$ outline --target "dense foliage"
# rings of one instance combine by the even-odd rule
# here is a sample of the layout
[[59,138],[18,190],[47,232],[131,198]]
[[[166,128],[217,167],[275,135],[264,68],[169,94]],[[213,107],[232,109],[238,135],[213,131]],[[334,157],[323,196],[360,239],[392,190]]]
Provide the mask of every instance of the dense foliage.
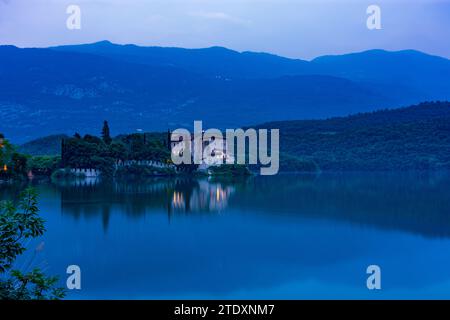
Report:
[[0,180],[5,179],[17,178],[21,178],[25,176],[27,172],[27,158],[25,155],[18,153],[12,145],[5,138],[2,133],[0,136]]
[[164,142],[157,139],[153,139],[145,134],[130,134],[132,135],[122,136],[115,139],[108,139],[108,135],[104,135],[102,139],[91,135],[86,135],[81,138],[78,134],[72,138],[64,140],[64,150],[62,155],[63,161],[63,166],[74,168],[91,168],[98,169],[104,174],[110,175],[115,164],[127,160],[154,160],[166,163],[170,158],[170,154]]
[[174,168],[162,168],[151,166],[142,166],[135,164],[129,166],[119,167],[115,173],[116,177],[131,178],[141,178],[157,176],[172,176],[177,174]]
[[260,126],[266,128],[280,128],[281,167],[289,167],[286,155],[308,159],[316,163],[321,170],[328,171],[360,170],[365,171],[394,170],[450,170],[450,102],[430,102],[406,108],[390,110],[385,110],[346,117],[323,120],[274,122]]
[[42,236],[45,230],[43,219],[38,216],[37,195],[34,189],[28,188],[21,194],[19,203],[16,205],[12,202],[2,202],[0,206],[0,299],[56,299],[63,298],[65,294],[64,289],[55,287],[55,285],[59,279],[55,277],[47,277],[40,269],[36,268],[30,271],[13,270],[14,263],[19,255],[25,252],[26,248],[24,242],[28,240]]
[[[109,125],[105,120],[100,137],[87,134],[82,137],[77,132],[71,139],[61,134],[35,140],[20,147],[20,150],[28,150],[34,154],[26,155],[16,152],[14,148],[2,135],[0,147],[0,179],[6,179],[24,177],[31,171],[34,175],[60,177],[68,177],[72,175],[68,170],[57,170],[63,168],[86,168],[99,169],[104,176],[113,176],[116,164],[129,160],[149,160],[170,163],[170,152],[167,147],[167,135],[159,133],[151,133],[122,135],[111,139]],[[156,170],[160,174],[173,174],[165,170]],[[156,171],[148,169],[140,172],[144,174]],[[41,155],[44,151],[47,155]]]
[[208,169],[210,173],[214,176],[227,176],[231,177],[240,176],[246,176],[251,175],[251,173],[248,168],[244,165],[232,165],[226,164],[228,165],[223,165],[219,166],[211,167]]
[[31,158],[28,162],[28,168],[36,175],[41,175],[50,176],[53,172],[59,168],[60,168],[61,162],[61,157],[59,156],[36,156]]
[[281,153],[280,156],[280,169],[279,167],[280,172],[304,172],[315,173],[320,171],[320,169],[316,162],[311,158],[303,157],[299,157],[284,153]]

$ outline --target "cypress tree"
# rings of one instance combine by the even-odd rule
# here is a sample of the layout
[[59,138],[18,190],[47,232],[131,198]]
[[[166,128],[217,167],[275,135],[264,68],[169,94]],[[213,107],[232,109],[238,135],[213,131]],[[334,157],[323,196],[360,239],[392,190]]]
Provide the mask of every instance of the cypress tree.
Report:
[[110,131],[109,126],[107,121],[105,119],[104,124],[102,130],[102,137],[103,141],[107,144],[109,144],[113,141],[112,140],[110,136]]

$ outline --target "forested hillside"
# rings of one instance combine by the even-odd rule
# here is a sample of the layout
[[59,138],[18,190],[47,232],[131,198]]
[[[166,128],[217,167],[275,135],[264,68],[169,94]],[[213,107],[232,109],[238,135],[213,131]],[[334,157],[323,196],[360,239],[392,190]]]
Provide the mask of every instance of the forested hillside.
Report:
[[450,169],[450,102],[429,102],[405,108],[353,115],[353,116],[314,121],[293,121],[268,123],[258,127],[280,129],[280,150],[291,157],[295,157],[315,162],[321,170],[328,171],[357,170],[427,170]]

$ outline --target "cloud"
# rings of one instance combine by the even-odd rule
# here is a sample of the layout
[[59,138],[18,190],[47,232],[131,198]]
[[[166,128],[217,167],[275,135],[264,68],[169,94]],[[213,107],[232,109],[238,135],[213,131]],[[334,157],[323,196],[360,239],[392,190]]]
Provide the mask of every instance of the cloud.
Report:
[[222,12],[210,12],[201,11],[197,12],[189,12],[188,14],[191,16],[198,18],[210,20],[222,21],[236,24],[247,25],[251,22],[250,21],[236,17],[234,17],[226,13]]

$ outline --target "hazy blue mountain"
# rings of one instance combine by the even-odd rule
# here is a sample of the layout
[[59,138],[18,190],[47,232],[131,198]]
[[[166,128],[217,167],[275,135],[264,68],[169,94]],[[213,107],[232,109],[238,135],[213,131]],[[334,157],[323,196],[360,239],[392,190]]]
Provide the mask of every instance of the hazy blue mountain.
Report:
[[142,64],[164,66],[172,66],[211,76],[234,77],[248,77],[252,78],[271,77],[277,77],[287,75],[310,74],[308,71],[310,63],[306,61],[290,59],[266,53],[244,52],[242,53],[221,47],[214,47],[202,49],[193,49],[162,47],[144,47],[133,45],[122,45],[114,44],[108,41],[103,41],[92,44],[72,45],[55,47],[51,48],[59,51],[89,53],[116,59],[123,61]]
[[315,73],[322,74],[332,75],[349,79],[357,82],[370,83],[384,86],[387,92],[395,90],[409,90],[411,95],[421,96],[426,99],[448,99],[450,92],[450,60],[443,58],[426,54],[418,51],[410,50],[406,50],[394,52],[390,52],[382,50],[371,50],[365,52],[334,56],[325,56],[314,59],[312,63]]
[[18,147],[18,151],[24,154],[35,156],[48,155],[61,155],[61,143],[63,139],[68,138],[68,136],[64,134],[57,134],[43,137],[28,142]]
[[91,53],[124,61],[153,65],[169,65],[208,75],[227,77],[265,78],[293,75],[319,74],[340,77],[359,82],[364,82],[381,87],[392,95],[402,96],[406,94],[417,97],[417,101],[431,99],[448,99],[450,92],[450,60],[412,50],[407,50],[392,52],[381,50],[372,50],[342,55],[318,57],[310,62],[298,59],[290,59],[266,53],[245,52],[241,53],[224,48],[218,47],[199,49],[165,48],[161,47],[142,47],[134,45],[119,45],[106,41],[91,44],[55,47],[56,50]]
[[403,101],[395,97],[391,97],[372,86],[367,86],[343,78],[321,75],[303,75],[261,79],[213,77],[169,66],[146,65],[121,61],[96,55],[76,52],[62,52],[46,49],[21,49],[11,46],[2,46],[0,50],[0,114],[2,121],[0,128],[11,140],[18,143],[47,134],[81,132],[95,132],[104,118],[109,120],[115,134],[143,129],[148,131],[163,130],[168,128],[192,126],[194,120],[203,120],[208,127],[237,127],[247,124],[272,120],[324,117],[352,113],[388,105],[393,106]]
[[95,133],[103,119],[108,119],[115,134],[140,130],[153,131],[192,126],[194,120],[203,120],[206,127],[233,128],[250,124],[281,120],[323,118],[417,103],[424,100],[449,99],[449,60],[411,51],[396,52],[374,51],[341,56],[321,57],[310,62],[290,59],[263,53],[241,53],[223,48],[195,49],[163,48],[113,45],[107,41],[94,44],[43,49],[20,49],[13,46],[0,46],[0,132],[4,132],[13,142],[19,143],[44,135],[59,133],[88,132]]

